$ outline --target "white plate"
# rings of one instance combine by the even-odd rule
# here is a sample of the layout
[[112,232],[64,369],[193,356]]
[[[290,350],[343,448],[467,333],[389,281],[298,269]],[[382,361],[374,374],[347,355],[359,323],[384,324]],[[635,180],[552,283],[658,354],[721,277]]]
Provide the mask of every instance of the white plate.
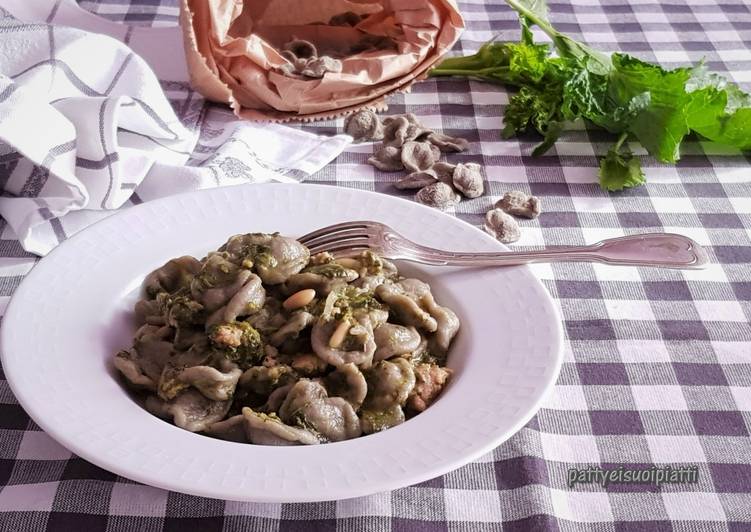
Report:
[[504,247],[476,228],[435,210],[386,195],[329,186],[267,184],[215,189],[166,198],[135,207],[99,222],[60,245],[30,272],[14,295],[2,323],[2,364],[14,394],[31,417],[56,440],[83,458],[124,477],[163,488],[221,499],[283,502],[343,499],[398,488],[436,477],[477,458],[514,434],[532,417],[557,377],[562,359],[560,319],[548,293],[527,267],[452,270],[398,265],[407,272],[419,275],[433,286],[437,299],[456,311],[463,323],[447,363],[455,370],[454,378],[437,402],[420,415],[399,426],[380,433],[343,442],[305,447],[269,447],[227,442],[184,431],[149,414],[133,401],[116,378],[110,362],[116,350],[129,346],[132,333],[131,310],[144,275],[170,258],[188,253],[200,256],[236,233],[277,231],[296,237],[319,227],[347,220],[370,219],[384,222],[419,243],[455,250],[498,250]]

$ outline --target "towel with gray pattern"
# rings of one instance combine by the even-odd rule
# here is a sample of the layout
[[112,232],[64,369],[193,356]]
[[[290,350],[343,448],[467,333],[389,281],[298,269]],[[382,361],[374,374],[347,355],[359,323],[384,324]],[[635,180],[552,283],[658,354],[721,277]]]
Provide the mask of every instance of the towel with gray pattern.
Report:
[[151,28],[117,25],[87,13],[71,0],[48,1],[0,0],[0,187],[0,215],[8,222],[26,250],[43,256],[65,238],[118,209],[163,196],[191,190],[251,182],[302,180],[334,159],[349,142],[346,136],[325,137],[284,126],[237,121],[226,108],[208,105],[189,87],[179,28]]

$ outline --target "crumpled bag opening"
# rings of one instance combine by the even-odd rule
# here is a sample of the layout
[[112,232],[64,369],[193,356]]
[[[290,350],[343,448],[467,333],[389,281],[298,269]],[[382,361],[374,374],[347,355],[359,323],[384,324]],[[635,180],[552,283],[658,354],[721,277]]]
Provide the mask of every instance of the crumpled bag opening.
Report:
[[[254,120],[278,121],[323,119],[343,115],[365,107],[382,110],[386,107],[384,99],[390,93],[408,90],[414,81],[425,76],[427,71],[457,40],[465,25],[453,0],[332,0],[312,2],[305,0],[257,0],[242,2],[230,0],[181,0],[181,23],[192,86],[208,99],[228,104],[239,117]],[[320,56],[327,55],[341,62],[341,72],[325,71],[319,79],[294,72],[290,55],[281,53],[285,44],[294,39],[300,39],[314,43]]]

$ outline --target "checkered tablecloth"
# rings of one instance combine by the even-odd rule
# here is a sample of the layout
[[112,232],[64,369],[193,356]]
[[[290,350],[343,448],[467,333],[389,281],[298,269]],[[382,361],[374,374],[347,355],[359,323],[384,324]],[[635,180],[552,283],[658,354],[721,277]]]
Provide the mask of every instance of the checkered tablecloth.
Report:
[[[663,165],[644,156],[648,185],[621,193],[605,194],[596,184],[596,157],[614,140],[604,133],[580,129],[568,132],[544,158],[529,157],[537,138],[501,142],[498,129],[508,94],[497,87],[464,80],[440,79],[418,83],[411,94],[391,97],[390,113],[414,112],[427,124],[471,140],[470,152],[449,156],[452,161],[476,161],[485,165],[488,195],[459,205],[456,216],[478,225],[485,211],[508,189],[528,190],[542,199],[544,215],[525,223],[519,248],[592,242],[602,238],[645,231],[670,231],[686,234],[707,247],[713,263],[707,270],[687,272],[580,264],[534,266],[562,310],[566,335],[564,364],[556,387],[536,417],[515,436],[481,459],[442,477],[410,487],[358,499],[312,504],[253,504],[204,499],[140,485],[89,464],[52,441],[20,408],[3,379],[0,385],[0,531],[323,530],[460,530],[465,531],[522,530],[751,530],[751,209],[751,161],[742,155],[718,156],[718,147],[696,142],[686,143],[678,166]],[[603,50],[623,50],[670,67],[705,58],[710,68],[726,72],[748,90],[751,83],[751,7],[743,0],[572,0],[549,4],[557,27]],[[646,468],[653,466],[698,466],[698,483],[682,485],[567,485],[568,469],[588,466]],[[467,54],[495,35],[518,39],[516,16],[500,1],[468,0],[459,3],[469,28],[454,51]],[[365,163],[371,146],[353,146],[310,181],[401,195],[389,184],[398,177],[379,173]],[[178,13],[174,0],[86,0],[81,5],[103,16],[128,23],[174,24]],[[16,286],[35,262],[3,229],[0,241],[0,299],[3,309]],[[335,132],[340,123],[322,122],[307,126],[319,132]],[[0,173],[14,159],[0,155]]]

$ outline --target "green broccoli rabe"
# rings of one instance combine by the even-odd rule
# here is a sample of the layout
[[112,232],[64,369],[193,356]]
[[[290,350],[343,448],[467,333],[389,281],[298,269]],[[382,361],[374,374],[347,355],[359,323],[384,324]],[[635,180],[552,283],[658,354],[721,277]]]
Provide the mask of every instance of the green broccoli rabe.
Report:
[[225,252],[212,252],[205,261],[200,271],[196,274],[190,287],[199,291],[226,285],[232,283],[235,279],[239,270],[238,266],[229,261],[230,255]]
[[165,316],[169,325],[173,327],[189,326],[202,324],[205,320],[204,306],[185,295],[171,296],[164,292],[157,295],[156,299],[159,306]]
[[376,299],[373,292],[359,289],[348,285],[343,291],[343,296],[338,303],[339,303],[342,308],[371,310],[384,308],[382,304],[378,301]]
[[298,377],[295,371],[288,365],[279,364],[272,367],[258,366],[250,368],[243,376],[243,386],[250,392],[260,395],[267,396],[274,390],[279,387],[296,381]]
[[[239,239],[240,245],[229,248],[244,268],[250,269],[256,266],[260,266],[264,268],[275,268],[278,264],[278,260],[274,256],[270,245],[268,245],[274,237],[278,236],[279,233],[268,234],[258,233],[250,233],[252,234],[242,235]],[[222,246],[223,250],[227,246]]]
[[307,419],[302,412],[295,412],[291,417],[290,422],[290,426],[298,427],[302,429],[306,430],[314,434],[322,444],[328,442],[328,439],[322,435],[318,429],[311,423]]
[[385,308],[375,297],[372,291],[365,290],[349,285],[344,285],[335,289],[313,309],[312,313],[323,318],[326,321],[333,319],[350,319],[358,311],[365,311]]
[[209,338],[214,348],[229,360],[236,363],[243,369],[260,364],[265,356],[263,339],[260,333],[248,323],[235,321],[230,323],[216,325],[209,331]]
[[353,276],[356,277],[351,270],[337,263],[331,262],[328,263],[309,266],[302,270],[302,273],[308,273],[320,275],[331,279],[338,278],[349,278]]
[[[543,136],[543,142],[532,152],[535,157],[551,148],[568,123],[581,118],[620,137],[600,163],[600,185],[610,191],[641,185],[645,180],[640,164],[625,141],[636,140],[660,162],[673,163],[680,158],[680,146],[685,137],[693,133],[712,141],[744,151],[751,150],[751,95],[744,93],[739,86],[716,74],[709,73],[703,64],[669,70],[625,54],[604,54],[559,32],[548,20],[545,0],[505,0],[519,15],[522,32],[521,42],[488,42],[474,55],[447,58],[429,73],[433,76],[463,76],[517,88],[505,110],[503,136],[508,138],[534,129]],[[551,40],[557,56],[549,45],[533,43],[531,25],[539,27]]]
[[369,275],[376,275],[382,273],[384,264],[382,258],[377,255],[370,250],[366,250],[361,253],[359,259],[363,266],[366,268]]
[[244,261],[250,261],[251,264],[266,268],[275,268],[278,264],[278,260],[272,255],[270,247],[262,245],[251,245],[245,254],[245,258],[243,262],[246,264],[248,263]]

